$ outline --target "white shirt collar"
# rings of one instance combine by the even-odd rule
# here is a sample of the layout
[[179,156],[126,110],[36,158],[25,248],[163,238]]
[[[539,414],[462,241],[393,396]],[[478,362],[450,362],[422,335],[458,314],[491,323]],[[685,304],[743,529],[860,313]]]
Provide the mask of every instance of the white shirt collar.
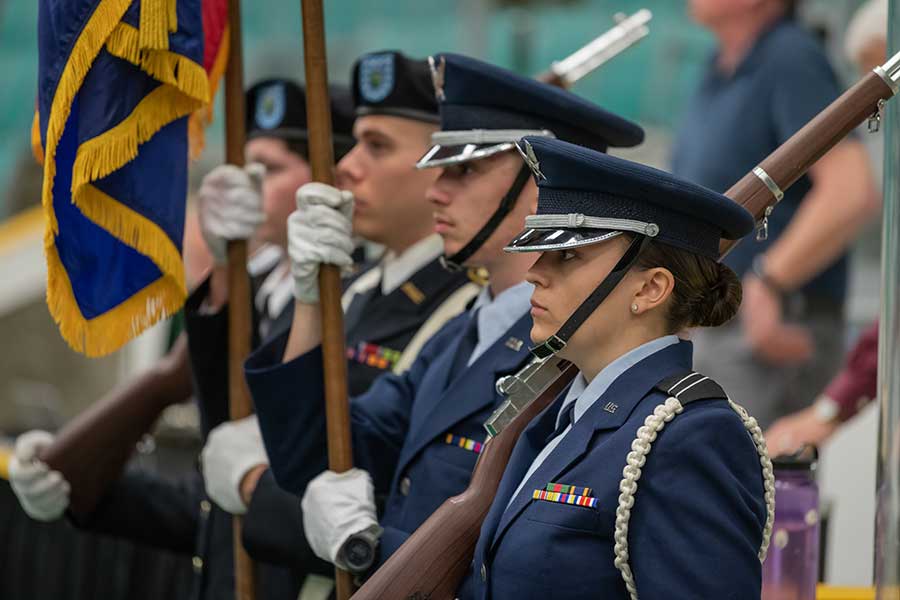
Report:
[[432,234],[414,244],[398,255],[390,251],[386,253],[380,264],[381,274],[381,288],[384,295],[391,293],[410,279],[413,275],[442,254],[443,250],[443,240],[438,234]]
[[257,310],[264,311],[266,316],[272,320],[277,318],[292,299],[293,293],[293,280],[290,273],[290,264],[285,260],[277,265],[262,282],[255,297],[255,303]]

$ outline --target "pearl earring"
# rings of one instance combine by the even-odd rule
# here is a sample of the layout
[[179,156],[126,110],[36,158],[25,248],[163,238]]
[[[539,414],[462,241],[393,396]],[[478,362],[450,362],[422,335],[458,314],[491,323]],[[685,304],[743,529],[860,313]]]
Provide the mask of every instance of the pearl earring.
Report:
[[639,308],[637,304],[632,304],[631,307],[631,311],[636,314],[638,312]]

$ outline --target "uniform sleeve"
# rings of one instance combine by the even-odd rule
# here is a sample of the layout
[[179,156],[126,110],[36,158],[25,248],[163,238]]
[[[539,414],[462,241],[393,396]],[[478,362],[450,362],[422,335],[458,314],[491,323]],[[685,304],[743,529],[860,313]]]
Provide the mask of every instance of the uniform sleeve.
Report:
[[260,479],[254,492],[247,512],[242,519],[242,537],[244,545],[251,557],[257,561],[284,566],[301,571],[305,574],[316,573],[329,576],[333,574],[333,565],[317,558],[307,543],[304,532],[299,498],[281,489],[276,483],[271,471],[266,471]]
[[721,401],[719,406],[709,406],[706,401],[689,406],[666,426],[653,444],[639,481],[629,525],[629,554],[639,596],[645,600],[672,598],[710,598],[737,600],[759,599],[761,592],[761,566],[758,556],[766,516],[761,468],[755,446],[737,415]]
[[853,348],[850,352],[842,369],[828,385],[824,394],[835,401],[840,407],[839,419],[843,421],[852,417],[866,404],[876,396],[877,388],[878,344],[878,334],[879,324],[876,322],[863,332]]
[[803,39],[792,45],[782,44],[777,47],[778,51],[790,53],[790,59],[785,60],[781,57],[767,61],[772,70],[770,81],[774,88],[772,95],[772,112],[776,144],[782,144],[791,136],[838,97],[840,89],[836,76],[822,48],[812,40]]
[[203,301],[208,295],[209,283],[208,279],[190,295],[185,304],[185,323],[195,392],[198,402],[204,409],[200,411],[203,433],[208,433],[211,429],[228,420],[228,326],[227,307],[211,314],[202,314],[200,308]]
[[83,519],[70,518],[76,527],[97,533],[106,534],[163,549],[186,554],[193,553],[196,541],[202,486],[200,473],[194,473],[174,483],[155,474],[141,469],[131,468],[124,473],[89,516]]
[[[324,409],[323,359],[320,347],[285,363],[281,362],[289,333],[284,333],[265,344],[249,358],[245,366],[247,381],[252,394],[272,472],[278,486],[300,496],[312,477],[324,470],[326,446],[326,427]],[[386,374],[377,379],[368,392],[351,400],[351,429],[355,466],[370,471],[378,492],[388,488],[408,428],[410,412],[417,388],[439,348],[440,333],[428,343],[410,369],[402,375]]]

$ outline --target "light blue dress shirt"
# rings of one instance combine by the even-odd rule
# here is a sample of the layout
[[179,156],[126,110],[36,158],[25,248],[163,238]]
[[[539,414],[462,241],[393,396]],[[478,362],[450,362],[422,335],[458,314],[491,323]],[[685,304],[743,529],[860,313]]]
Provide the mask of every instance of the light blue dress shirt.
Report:
[[[569,404],[575,402],[571,423],[575,424],[605,392],[616,379],[642,360],[663,349],[680,341],[674,334],[655,339],[629,351],[607,365],[589,384],[581,372],[575,377],[564,400],[557,418],[557,428],[559,424],[559,419]],[[519,494],[524,484],[549,456],[571,429],[571,424],[561,434],[549,441],[530,466],[515,492],[510,498],[509,503]]]
[[[470,366],[507,331],[520,319],[531,310],[530,301],[534,286],[525,281],[505,290],[492,299],[490,293],[489,286],[484,286],[470,311],[475,314],[478,320],[478,341],[467,363]],[[521,341],[527,343],[528,339]]]

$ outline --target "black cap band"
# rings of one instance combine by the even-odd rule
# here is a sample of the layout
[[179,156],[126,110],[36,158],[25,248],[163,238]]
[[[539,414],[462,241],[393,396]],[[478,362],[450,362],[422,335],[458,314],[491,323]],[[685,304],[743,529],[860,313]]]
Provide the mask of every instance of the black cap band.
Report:
[[531,175],[531,169],[524,163],[511,186],[501,201],[499,206],[487,222],[471,240],[461,250],[449,257],[441,257],[441,264],[448,270],[452,272],[460,272],[464,267],[464,263],[475,254],[493,233],[502,221],[511,211],[514,207],[517,199],[521,193]]
[[626,251],[611,271],[554,335],[544,342],[532,348],[531,352],[539,359],[544,359],[556,354],[564,348],[571,337],[600,305],[624,277],[635,263],[651,238],[643,235],[637,235],[632,241]]

